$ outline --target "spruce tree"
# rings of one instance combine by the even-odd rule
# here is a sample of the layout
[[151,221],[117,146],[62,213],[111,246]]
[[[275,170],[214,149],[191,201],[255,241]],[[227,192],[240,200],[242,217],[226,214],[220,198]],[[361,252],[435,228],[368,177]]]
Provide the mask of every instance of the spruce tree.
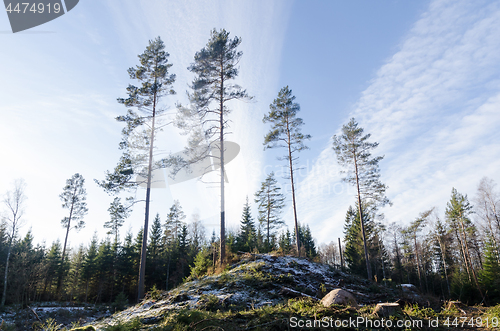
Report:
[[[154,164],[153,155],[157,131],[161,129],[161,125],[158,125],[158,118],[166,109],[161,103],[162,98],[167,95],[175,94],[172,85],[175,80],[175,75],[168,73],[172,64],[168,63],[169,53],[165,52],[163,41],[158,37],[154,40],[150,40],[146,50],[139,55],[140,65],[128,69],[130,78],[138,81],[140,86],[129,85],[127,88],[128,98],[118,98],[118,102],[126,106],[128,110],[126,115],[118,116],[115,120],[125,123],[125,127],[122,131],[122,140],[119,146],[123,153],[113,172],[107,172],[105,180],[101,181],[96,181],[106,192],[115,194],[123,190],[136,189],[139,184],[145,184],[146,188],[144,229],[141,249],[138,288],[138,301],[144,297],[144,289],[147,243],[151,189],[153,180],[152,176],[153,170],[159,167],[167,167],[170,163],[164,159]],[[133,174],[138,175],[136,180],[132,179]]]
[[161,257],[163,252],[163,248],[161,244],[163,231],[162,230],[162,226],[159,214],[157,214],[153,222],[150,233],[150,239],[148,245],[148,253],[147,280],[150,286],[156,285],[156,286],[161,288],[162,285],[161,280],[162,276],[161,263]]
[[89,289],[92,290],[92,286],[95,281],[95,276],[97,272],[97,251],[98,249],[97,236],[95,233],[85,255],[82,267],[82,276],[85,282],[85,298],[84,302],[88,302]]
[[260,223],[265,225],[267,230],[266,251],[270,251],[271,247],[271,237],[274,233],[274,229],[278,228],[284,224],[284,222],[281,218],[281,213],[284,206],[284,201],[285,199],[283,195],[273,172],[272,171],[262,183],[260,190],[255,195],[255,201],[258,205],[259,216],[258,219]]
[[176,265],[176,258],[179,252],[179,239],[184,222],[183,221],[186,217],[178,200],[175,200],[173,204],[170,208],[166,218],[164,235],[163,237],[163,241],[165,249],[166,259],[166,288],[168,291],[169,288],[171,268]]
[[372,281],[372,271],[370,267],[365,226],[365,215],[362,209],[363,204],[377,205],[382,206],[390,203],[385,194],[387,187],[380,180],[379,162],[384,158],[380,156],[372,158],[370,151],[378,146],[378,143],[369,143],[370,134],[363,135],[364,129],[357,126],[359,125],[353,117],[348,123],[342,127],[342,136],[333,135],[333,148],[337,155],[337,159],[340,165],[344,167],[348,171],[343,171],[346,175],[343,180],[356,186],[358,211],[361,219],[360,223],[363,240],[363,245],[368,279]]
[[239,71],[237,67],[243,52],[237,50],[242,38],[235,37],[229,40],[229,32],[223,29],[219,31],[213,29],[209,40],[205,47],[195,54],[194,61],[187,69],[196,75],[191,85],[192,92],[188,94],[192,107],[185,107],[179,106],[179,115],[177,124],[186,134],[190,134],[189,144],[186,150],[186,158],[185,163],[188,165],[201,162],[214,157],[216,169],[220,168],[220,265],[225,261],[226,238],[225,233],[225,182],[226,178],[224,161],[225,151],[224,143],[226,138],[229,120],[227,118],[231,111],[227,103],[233,100],[248,100],[252,98],[238,85],[231,82],[237,77]]
[[[361,229],[361,225],[359,213],[359,209],[349,206],[346,216],[344,226],[344,241],[345,245],[344,252],[344,257],[348,267],[351,272],[363,276],[367,276],[366,264],[364,250],[364,243]],[[368,212],[368,208],[363,205],[364,217],[365,233],[369,255],[372,259],[368,262],[371,270],[377,266],[376,257],[381,253],[383,259],[384,252],[384,248],[380,247],[381,243],[377,233],[377,225],[372,218],[372,213]]]
[[[61,274],[61,245],[58,239],[57,241],[53,242],[46,256],[46,260],[45,279],[44,285],[43,294],[45,294],[48,289],[50,299],[52,298],[54,293],[53,288],[54,282],[54,278]],[[57,289],[57,281],[56,283],[56,291]]]
[[130,215],[129,209],[122,205],[120,197],[115,197],[113,201],[108,209],[110,216],[110,220],[105,222],[103,226],[109,229],[107,234],[113,234],[115,239],[115,243],[118,243],[119,230],[121,226],[123,226],[125,218],[126,218]]
[[289,230],[287,229],[286,231],[281,233],[279,237],[278,244],[279,248],[284,254],[288,254],[290,251],[292,247],[292,236]]
[[237,243],[238,249],[242,251],[251,252],[255,246],[256,242],[256,233],[254,223],[251,214],[249,202],[247,196],[246,202],[243,209],[242,217],[240,227],[240,231],[236,239]]
[[484,268],[479,275],[480,279],[481,286],[487,291],[490,304],[498,304],[500,301],[500,266],[498,252],[498,248],[495,244],[495,242],[491,236],[489,238],[486,242],[484,254],[484,262],[483,264]]
[[280,90],[277,97],[270,106],[270,112],[263,117],[263,122],[272,124],[270,132],[265,136],[264,141],[265,149],[274,148],[286,148],[287,152],[283,157],[277,158],[280,160],[285,160],[289,169],[294,217],[295,227],[297,253],[300,257],[300,243],[295,192],[294,173],[296,171],[295,166],[298,159],[297,153],[308,148],[304,142],[312,137],[309,135],[305,135],[301,132],[301,128],[304,123],[302,119],[296,116],[300,109],[299,104],[294,102],[295,98],[292,94],[292,91],[286,86]]

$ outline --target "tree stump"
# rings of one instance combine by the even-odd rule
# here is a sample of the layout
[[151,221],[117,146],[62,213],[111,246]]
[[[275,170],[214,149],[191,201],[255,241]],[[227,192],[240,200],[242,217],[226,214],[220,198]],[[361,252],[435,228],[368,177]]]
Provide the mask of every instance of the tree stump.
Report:
[[378,303],[376,307],[375,308],[373,313],[379,315],[379,316],[388,317],[396,315],[396,314],[401,312],[401,308],[399,304],[397,303]]
[[446,308],[447,310],[451,310],[455,309],[459,311],[460,311],[461,314],[466,315],[467,315],[466,309],[468,308],[466,305],[459,301],[449,301]]

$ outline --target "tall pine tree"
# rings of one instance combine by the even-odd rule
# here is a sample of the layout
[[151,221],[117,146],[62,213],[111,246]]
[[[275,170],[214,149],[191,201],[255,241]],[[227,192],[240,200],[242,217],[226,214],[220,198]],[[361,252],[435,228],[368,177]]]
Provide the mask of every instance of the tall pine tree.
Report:
[[[165,110],[161,103],[161,99],[166,95],[175,93],[172,86],[175,80],[175,75],[169,73],[169,68],[173,65],[168,62],[169,53],[165,52],[163,41],[158,37],[154,40],[150,40],[146,50],[139,55],[140,65],[128,69],[130,78],[138,81],[140,86],[129,85],[127,88],[128,98],[118,98],[118,102],[126,106],[128,110],[126,115],[117,117],[116,120],[125,123],[126,127],[122,131],[123,138],[120,144],[120,148],[123,152],[118,164],[112,173],[107,172],[105,181],[96,182],[109,193],[116,193],[125,189],[137,188],[138,184],[145,184],[146,188],[144,228],[141,251],[138,286],[138,301],[144,297],[144,290],[147,244],[152,176],[153,170],[157,167],[167,167],[169,162],[162,160],[154,165],[153,160],[154,143],[157,131],[162,128],[157,125],[158,118]],[[133,174],[139,175],[136,181],[132,179]]]
[[380,180],[379,162],[384,158],[381,156],[372,158],[370,151],[378,146],[378,143],[369,143],[370,134],[363,135],[364,129],[357,126],[359,125],[353,117],[348,123],[342,127],[342,136],[333,135],[333,148],[336,153],[339,164],[348,170],[343,172],[347,175],[343,179],[343,180],[356,186],[358,211],[361,219],[360,223],[363,242],[364,252],[368,279],[372,281],[372,272],[369,263],[369,257],[367,243],[366,233],[364,224],[365,220],[362,208],[363,204],[382,205],[390,203],[385,195],[386,187]]
[[233,100],[248,100],[252,98],[240,86],[231,82],[237,77],[238,73],[237,65],[242,55],[242,51],[236,51],[242,40],[237,37],[230,39],[227,31],[223,29],[219,31],[213,29],[209,40],[206,46],[195,54],[194,61],[188,68],[196,76],[191,85],[192,92],[188,94],[192,107],[185,107],[179,106],[178,126],[190,134],[189,147],[186,148],[187,164],[199,163],[209,158],[215,158],[215,168],[220,170],[220,265],[225,261],[226,244],[225,227],[225,182],[226,178],[224,161],[225,153],[224,143],[229,125],[228,116],[231,111],[227,104]]
[[301,128],[304,123],[302,119],[296,116],[300,109],[299,104],[294,102],[295,98],[292,94],[292,91],[286,86],[279,91],[277,97],[270,106],[270,112],[263,117],[263,122],[272,124],[270,132],[265,136],[264,141],[265,149],[274,148],[286,148],[287,152],[284,156],[279,158],[279,160],[285,160],[289,169],[294,217],[297,253],[300,257],[300,243],[296,201],[294,177],[296,163],[298,159],[297,153],[308,148],[304,142],[312,137],[309,134],[305,135],[301,132]]

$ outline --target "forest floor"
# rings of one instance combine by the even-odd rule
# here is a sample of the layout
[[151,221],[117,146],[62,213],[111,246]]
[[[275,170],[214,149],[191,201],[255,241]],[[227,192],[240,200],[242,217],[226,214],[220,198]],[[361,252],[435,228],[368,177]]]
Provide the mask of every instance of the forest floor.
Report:
[[[247,254],[220,274],[207,276],[187,282],[168,292],[158,291],[150,292],[142,302],[114,314],[110,307],[102,306],[68,307],[33,307],[4,313],[0,315],[5,322],[0,330],[27,330],[38,329],[50,331],[75,330],[131,331],[136,330],[288,330],[292,329],[323,330],[327,329],[358,330],[500,330],[500,305],[489,309],[481,306],[470,307],[458,302],[444,302],[409,291],[403,287],[390,287],[370,282],[365,279],[353,276],[328,266],[293,257]],[[318,300],[337,287],[353,293],[359,307],[336,305],[325,307]],[[383,302],[398,302],[402,309],[391,317],[385,318],[373,313],[376,304]]]

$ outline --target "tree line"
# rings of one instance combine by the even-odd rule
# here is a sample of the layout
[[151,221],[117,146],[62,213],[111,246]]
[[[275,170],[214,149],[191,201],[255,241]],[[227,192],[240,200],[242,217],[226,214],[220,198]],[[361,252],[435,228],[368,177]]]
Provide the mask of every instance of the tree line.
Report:
[[[353,117],[341,130],[341,135],[333,137],[333,148],[337,155],[339,164],[343,167],[343,180],[356,186],[356,199],[354,204],[348,208],[344,223],[344,247],[337,247],[335,242],[320,247],[320,257],[323,262],[329,263],[374,281],[395,284],[409,283],[418,286],[423,293],[433,294],[446,299],[452,298],[472,303],[481,303],[496,304],[500,302],[500,217],[500,194],[493,179],[484,178],[479,182],[473,205],[466,194],[462,194],[453,188],[442,220],[434,207],[422,212],[406,226],[394,221],[388,225],[379,208],[391,203],[384,194],[388,187],[381,182],[379,164],[383,156],[372,157],[371,152],[379,145],[368,141],[370,134],[365,134]],[[344,265],[340,253],[343,248]]]
[[[385,225],[380,216],[373,212],[367,204],[363,205],[365,226],[369,259],[368,264],[373,273],[374,280],[393,284],[410,283],[416,285],[424,293],[429,293],[446,299],[450,298],[472,303],[500,304],[500,243],[500,192],[496,190],[494,181],[485,177],[479,183],[472,203],[466,194],[462,194],[453,188],[448,202],[445,207],[444,217],[440,216],[435,207],[419,214],[414,220],[405,225],[394,222]],[[357,207],[349,207],[345,218],[344,233],[346,268],[356,274],[367,277],[363,244],[360,228],[360,217]],[[333,249],[331,244],[321,248],[325,251]]]

